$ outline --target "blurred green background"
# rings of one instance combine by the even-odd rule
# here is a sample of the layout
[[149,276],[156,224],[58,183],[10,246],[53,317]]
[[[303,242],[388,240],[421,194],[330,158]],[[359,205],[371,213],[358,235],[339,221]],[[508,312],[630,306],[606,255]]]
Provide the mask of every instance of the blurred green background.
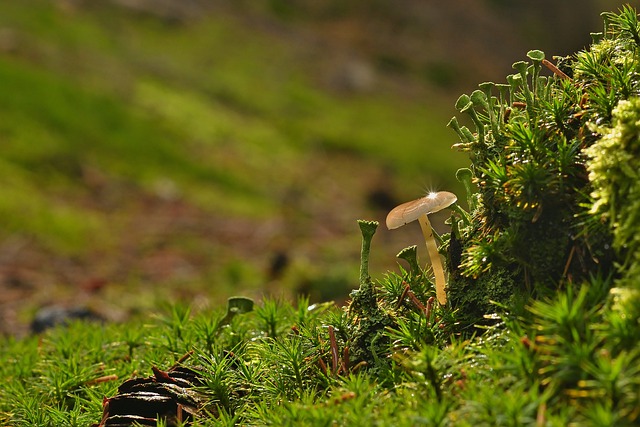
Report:
[[[571,54],[590,43],[589,33],[601,30],[600,11],[616,9],[625,2],[585,0],[557,1],[496,0],[448,2],[437,0],[4,0],[0,6],[0,332],[14,333],[27,324],[37,308],[52,304],[86,305],[115,320],[136,310],[147,310],[165,299],[186,300],[202,307],[241,292],[247,295],[309,293],[314,300],[343,299],[357,284],[360,238],[355,219],[384,219],[389,208],[435,188],[462,192],[453,178],[457,168],[468,165],[466,156],[450,149],[457,137],[446,126],[458,96],[487,80],[502,81],[529,49],[543,49],[549,56]],[[417,226],[390,232],[382,226],[374,240],[373,275],[398,267],[394,255],[405,246],[420,242]]]

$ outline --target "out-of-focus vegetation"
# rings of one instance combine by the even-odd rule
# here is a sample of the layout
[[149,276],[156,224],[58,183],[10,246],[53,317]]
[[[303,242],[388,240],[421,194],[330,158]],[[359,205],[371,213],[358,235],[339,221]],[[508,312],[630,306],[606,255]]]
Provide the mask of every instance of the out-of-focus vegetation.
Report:
[[[375,171],[372,164],[383,164],[407,176],[418,171],[422,161],[414,154],[426,146],[425,138],[443,119],[426,105],[377,94],[349,97],[327,95],[315,87],[296,64],[295,47],[267,31],[248,32],[229,15],[210,14],[188,24],[177,24],[103,3],[98,6],[81,5],[70,10],[52,2],[40,2],[4,4],[2,12],[4,52],[0,64],[4,90],[1,108],[3,197],[1,203],[3,239],[28,256],[31,251],[45,251],[45,258],[77,260],[80,277],[64,277],[54,262],[44,261],[43,268],[52,268],[55,281],[132,280],[172,281],[171,277],[141,270],[131,259],[151,258],[149,269],[165,269],[168,276],[181,276],[175,269],[203,269],[181,273],[190,281],[207,281],[203,286],[227,284],[249,287],[263,286],[261,268],[271,251],[284,250],[318,234],[317,229],[342,230],[346,215],[354,217]],[[301,249],[303,259],[322,249],[340,252],[340,236],[329,247],[321,234],[309,250]],[[429,150],[446,159],[448,145],[440,142]],[[30,280],[23,271],[10,271],[20,280]],[[441,174],[450,167],[439,162],[433,166]],[[433,135],[436,141],[445,141],[445,130],[440,127],[441,136]]]
[[[482,63],[464,46],[455,52],[442,46],[434,32],[425,45],[422,36],[438,29],[459,11],[436,5],[397,10],[380,3],[371,9],[348,3],[322,2],[293,6],[286,2],[232,2],[215,6],[197,2],[102,1],[98,2],[33,0],[0,4],[0,145],[0,200],[2,284],[11,289],[7,305],[27,298],[19,291],[49,289],[29,297],[28,312],[54,298],[93,301],[94,297],[137,306],[154,305],[156,297],[174,296],[176,286],[187,299],[199,295],[226,295],[238,289],[306,291],[324,299],[344,295],[357,258],[355,217],[381,218],[390,204],[433,187],[456,188],[452,171],[465,164],[464,157],[449,149],[455,138],[444,126],[452,111],[447,90],[475,73],[473,67],[453,63],[463,51],[476,64]],[[500,13],[501,5],[475,9],[472,23],[497,22],[490,12]],[[402,243],[379,256],[385,260],[402,247]],[[475,39],[458,31],[457,38]],[[421,11],[412,20],[410,10]],[[124,291],[131,297],[121,302]]]

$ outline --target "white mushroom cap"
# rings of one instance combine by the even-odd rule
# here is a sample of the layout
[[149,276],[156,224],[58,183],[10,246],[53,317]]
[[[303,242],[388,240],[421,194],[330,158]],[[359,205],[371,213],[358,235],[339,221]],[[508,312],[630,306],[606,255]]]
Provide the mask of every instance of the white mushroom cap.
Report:
[[388,229],[395,229],[416,220],[422,215],[437,212],[449,206],[457,201],[457,196],[450,192],[442,191],[440,192],[433,192],[424,197],[408,202],[402,204],[390,211],[386,218],[386,225]]

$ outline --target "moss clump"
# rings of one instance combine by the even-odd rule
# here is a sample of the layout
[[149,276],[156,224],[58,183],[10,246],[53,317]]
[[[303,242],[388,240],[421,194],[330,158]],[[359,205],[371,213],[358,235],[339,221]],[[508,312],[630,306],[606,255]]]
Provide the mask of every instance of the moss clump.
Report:
[[[454,220],[455,243],[460,246],[454,259],[449,288],[454,308],[476,317],[492,310],[487,300],[512,305],[514,295],[546,295],[572,283],[581,283],[593,275],[615,273],[628,278],[640,277],[640,124],[640,26],[636,12],[628,6],[617,13],[606,13],[604,32],[596,35],[590,48],[570,57],[557,58],[557,67],[547,60],[543,52],[535,50],[528,53],[528,60],[514,63],[515,74],[507,76],[505,84],[484,83],[470,95],[461,95],[455,107],[469,117],[474,132],[454,118],[449,125],[457,132],[461,142],[455,146],[471,154],[472,185],[468,188],[472,220],[470,225]],[[497,282],[503,289],[496,293]]]

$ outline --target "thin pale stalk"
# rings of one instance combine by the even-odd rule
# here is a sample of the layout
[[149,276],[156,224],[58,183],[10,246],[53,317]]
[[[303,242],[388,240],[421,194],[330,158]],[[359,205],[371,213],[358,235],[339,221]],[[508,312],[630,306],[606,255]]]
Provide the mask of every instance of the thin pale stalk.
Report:
[[443,265],[436,244],[431,225],[426,214],[419,216],[418,220],[420,224],[431,262],[435,280],[436,294],[438,301],[441,305],[445,305],[447,300],[445,289],[446,282]]

